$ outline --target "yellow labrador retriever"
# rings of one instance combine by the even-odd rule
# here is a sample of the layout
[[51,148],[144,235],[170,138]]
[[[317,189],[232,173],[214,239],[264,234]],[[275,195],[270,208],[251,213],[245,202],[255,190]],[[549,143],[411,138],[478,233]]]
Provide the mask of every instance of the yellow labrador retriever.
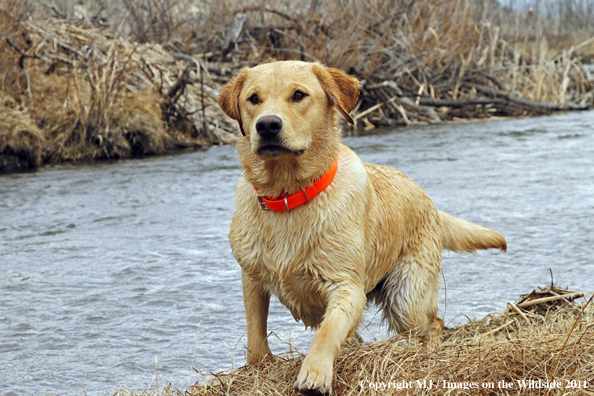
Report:
[[244,137],[236,144],[243,174],[237,185],[236,208],[229,235],[233,253],[241,267],[244,301],[247,319],[247,360],[250,365],[272,355],[267,342],[267,318],[270,296],[274,294],[291,312],[294,318],[317,330],[294,386],[303,394],[330,393],[334,362],[342,346],[357,329],[367,302],[375,302],[383,308],[383,316],[393,332],[413,332],[424,340],[437,339],[443,328],[443,320],[437,316],[442,248],[458,252],[473,252],[477,249],[497,248],[506,251],[506,241],[500,234],[437,210],[425,191],[412,180],[397,170],[382,166],[362,163],[355,153],[341,143],[340,113],[352,124],[350,114],[358,99],[360,84],[356,78],[318,63],[287,61],[266,64],[244,70],[224,87],[219,97],[219,104],[225,113],[238,122]]

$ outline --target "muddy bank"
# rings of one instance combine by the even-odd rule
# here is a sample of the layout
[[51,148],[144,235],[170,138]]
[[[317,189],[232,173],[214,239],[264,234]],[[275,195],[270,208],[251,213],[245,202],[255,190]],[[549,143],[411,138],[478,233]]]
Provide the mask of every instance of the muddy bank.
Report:
[[578,35],[563,40],[542,34],[522,37],[503,21],[512,17],[512,11],[479,6],[476,2],[459,3],[421,1],[401,4],[373,1],[364,6],[356,1],[340,7],[328,1],[266,7],[249,2],[240,7],[232,3],[177,2],[173,8],[152,8],[141,2],[108,2],[106,7],[64,7],[33,2],[6,1],[0,14],[0,172],[35,167],[48,163],[103,160],[157,155],[185,148],[205,148],[215,144],[231,143],[239,137],[237,126],[220,111],[215,101],[221,88],[240,68],[274,60],[298,59],[309,61],[318,60],[358,76],[364,84],[353,116],[359,129],[497,117],[516,117],[592,108],[594,80],[591,69],[581,63],[594,53],[594,40]]

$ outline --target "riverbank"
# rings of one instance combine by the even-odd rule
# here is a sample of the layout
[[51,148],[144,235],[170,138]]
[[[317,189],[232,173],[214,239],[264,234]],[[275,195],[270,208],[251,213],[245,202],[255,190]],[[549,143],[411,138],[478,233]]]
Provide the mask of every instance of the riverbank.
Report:
[[[577,395],[590,395],[594,393],[593,373],[594,369],[594,308],[592,298],[577,305],[573,300],[581,294],[550,286],[522,296],[513,304],[509,303],[504,314],[491,314],[480,320],[473,320],[464,325],[446,328],[438,347],[427,349],[416,340],[401,336],[343,349],[336,362],[333,395],[413,394],[441,395],[454,393],[458,395],[499,394],[561,395],[569,393]],[[288,395],[296,394],[292,387],[304,358],[304,354],[294,352],[279,356],[257,368],[245,366],[233,371],[205,375],[205,381],[182,392],[172,387],[144,392],[122,391],[117,395],[176,395],[185,394],[194,396],[271,394]]]
[[208,71],[178,60],[159,44],[133,42],[107,29],[94,29],[79,23],[44,17],[41,21],[19,21],[18,34],[25,42],[3,40],[4,63],[16,73],[4,73],[4,88],[0,90],[0,171],[7,171],[63,162],[82,162],[158,155],[181,149],[193,148],[197,149],[234,142],[238,134],[216,104],[220,85],[212,81],[202,84]]
[[[264,7],[255,2],[238,7],[228,3],[179,2],[170,7],[147,7],[140,2],[107,2],[105,7],[66,4],[63,8],[32,2],[8,1],[1,7],[0,43],[0,171],[9,171],[68,161],[78,162],[158,155],[185,148],[205,148],[212,145],[232,143],[240,136],[236,125],[219,110],[216,100],[221,88],[240,68],[270,61],[290,59],[318,60],[359,77],[363,83],[360,100],[352,115],[359,129],[497,117],[518,117],[591,108],[594,102],[594,75],[582,62],[594,60],[594,39],[575,30],[574,34],[544,34],[542,29],[519,34],[520,19],[532,26],[544,21],[524,12],[484,6],[481,2],[431,2],[427,0],[395,5],[390,2],[373,1],[365,6],[354,1],[341,8],[330,2]],[[516,16],[515,27],[504,21]]]

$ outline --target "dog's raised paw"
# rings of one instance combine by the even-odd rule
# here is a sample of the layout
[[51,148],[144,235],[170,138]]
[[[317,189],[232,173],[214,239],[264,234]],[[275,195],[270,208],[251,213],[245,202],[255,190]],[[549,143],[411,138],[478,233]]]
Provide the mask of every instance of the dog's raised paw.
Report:
[[295,390],[304,395],[313,396],[329,395],[331,393],[332,375],[332,369],[329,370],[317,369],[313,367],[307,368],[307,358],[301,369],[297,379],[294,385]]

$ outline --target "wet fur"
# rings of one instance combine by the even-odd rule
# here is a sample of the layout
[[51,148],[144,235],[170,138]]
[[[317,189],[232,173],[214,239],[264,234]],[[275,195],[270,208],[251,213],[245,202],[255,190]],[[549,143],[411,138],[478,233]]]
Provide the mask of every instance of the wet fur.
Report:
[[[360,85],[356,78],[317,63],[289,61],[267,64],[244,70],[222,90],[219,100],[220,107],[239,124],[246,136],[236,145],[244,174],[237,184],[236,209],[229,234],[233,253],[242,269],[242,279],[248,331],[248,363],[254,364],[272,355],[268,346],[266,321],[270,296],[275,294],[296,319],[317,330],[294,387],[305,394],[328,393],[331,388],[333,363],[342,346],[355,331],[361,320],[365,303],[374,302],[383,307],[383,315],[391,330],[397,332],[413,332],[424,340],[437,339],[443,328],[443,321],[437,316],[442,248],[464,253],[489,248],[506,249],[506,242],[500,234],[438,211],[423,189],[398,170],[361,162],[354,152],[340,142],[339,114],[348,120],[357,100]],[[324,174],[337,157],[339,168],[331,185],[310,202],[287,212],[264,211],[259,207],[254,186],[261,195],[276,197],[283,193],[296,193]],[[275,115],[283,120],[283,128],[278,140],[287,151],[275,158],[257,154],[263,143],[255,129],[256,120],[263,115]],[[301,102],[292,100],[295,90],[305,90],[308,96]],[[255,92],[261,100],[256,106],[248,100]]]

